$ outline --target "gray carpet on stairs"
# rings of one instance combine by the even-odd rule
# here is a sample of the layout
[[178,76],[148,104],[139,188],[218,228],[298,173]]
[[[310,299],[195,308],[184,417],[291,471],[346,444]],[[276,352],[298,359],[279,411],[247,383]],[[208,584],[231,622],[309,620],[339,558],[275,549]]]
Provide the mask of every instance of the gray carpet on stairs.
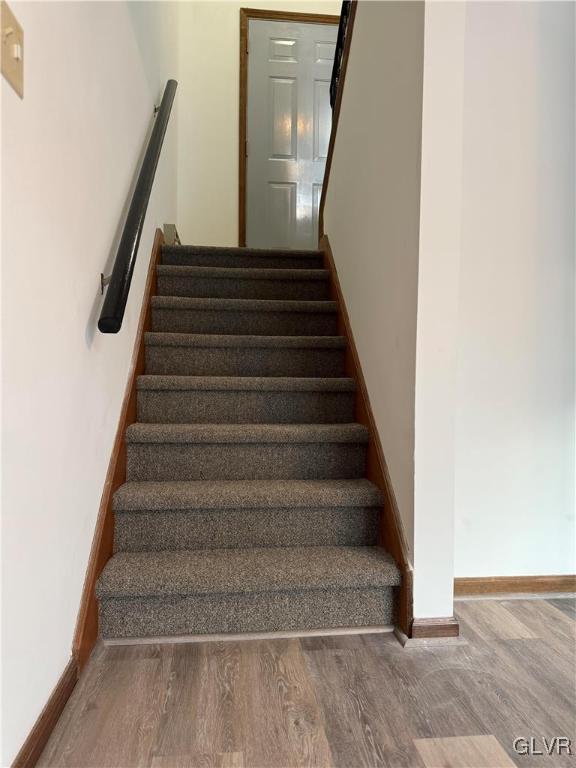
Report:
[[300,425],[252,424],[248,425],[226,424],[140,424],[130,426],[126,432],[127,452],[127,475],[129,480],[185,480],[290,479],[359,478],[364,474],[368,435],[366,428],[358,424],[328,424]]
[[390,555],[375,547],[296,547],[290,548],[207,549],[175,552],[119,553],[109,564],[98,585],[98,597],[119,597],[237,593],[254,593],[319,589],[360,588],[379,586],[397,586],[399,582],[397,570]]
[[337,377],[344,375],[345,363],[345,339],[339,336],[262,336],[161,333],[148,332],[145,337],[146,351],[146,369],[149,374],[159,374],[231,376]]
[[204,298],[272,299],[305,300],[328,300],[329,296],[329,270],[229,268],[159,265],[158,270],[158,295]]
[[373,587],[361,589],[324,589],[288,592],[270,592],[241,594],[175,595],[156,597],[100,598],[100,630],[102,637],[110,639],[151,638],[211,634],[261,632],[300,631],[318,629],[391,625],[395,619],[395,589],[387,587]]
[[264,548],[205,550],[178,552],[119,553],[112,559],[99,582],[97,594],[100,601],[103,636],[130,637],[135,636],[290,630],[308,628],[389,624],[394,618],[393,588],[399,584],[398,570],[389,555],[375,547],[297,547],[272,549]]
[[289,301],[249,299],[200,298],[156,296],[151,299],[153,331],[200,334],[204,333],[254,335],[334,335],[337,331],[337,304],[330,301]]
[[115,553],[103,571],[97,586],[102,637],[121,638],[367,626],[393,622],[399,573],[394,561],[377,543],[383,494],[365,478],[368,434],[364,426],[354,423],[355,382],[345,376],[345,339],[337,335],[337,304],[329,300],[328,274],[320,252],[172,246],[163,248],[162,262],[158,267],[158,294],[151,303],[153,330],[145,335],[146,372],[137,382],[137,423],[127,428],[127,482],[114,494]]
[[378,519],[383,496],[372,484],[361,479],[346,481],[255,481],[141,482],[126,483],[114,496],[115,524],[115,546],[117,551],[141,551],[236,547],[311,546],[367,546],[376,544]]
[[235,268],[270,268],[293,269],[297,268],[312,269],[320,269],[324,268],[323,257],[321,251],[275,250],[227,247],[182,246],[164,246],[162,264],[169,265],[222,267]]
[[173,423],[318,423],[352,422],[354,413],[355,384],[353,379],[345,378],[207,377],[195,376],[141,376],[138,380],[138,420],[142,422]]

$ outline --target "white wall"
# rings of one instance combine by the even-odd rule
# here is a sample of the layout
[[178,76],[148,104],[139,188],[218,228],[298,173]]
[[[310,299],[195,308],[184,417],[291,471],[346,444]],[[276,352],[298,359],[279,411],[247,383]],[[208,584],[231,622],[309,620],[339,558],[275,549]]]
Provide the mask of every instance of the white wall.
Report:
[[213,1],[207,2],[185,2],[180,5],[180,86],[178,201],[178,227],[182,241],[198,244],[234,246],[238,244],[238,185],[239,95],[239,47],[240,7],[319,13],[340,14],[340,0],[330,0],[263,2]]
[[573,3],[542,2],[538,3],[470,3],[467,10],[465,69],[462,253],[459,326],[456,467],[456,576],[467,576],[575,573],[574,426],[574,356],[575,66],[574,55],[575,7]]
[[25,97],[22,102],[2,79],[2,351],[3,357],[2,442],[2,538],[3,766],[11,763],[70,657],[71,645],[96,517],[125,385],[155,227],[176,218],[176,123],[169,129],[150,204],[122,332],[115,336],[99,334],[95,328],[101,302],[98,289],[99,273],[110,268],[125,206],[152,120],[152,112],[167,78],[174,75],[177,64],[177,7],[170,3],[11,3],[25,31]]
[[462,128],[465,3],[432,2],[426,4],[425,19],[422,149],[416,363],[414,518],[414,616],[419,618],[451,616],[453,612],[454,486],[455,440],[454,436],[459,282],[462,199]]
[[[417,26],[404,23],[419,7],[413,4],[375,3],[359,4],[325,213],[325,219],[404,526],[413,547],[415,617],[451,616],[453,577],[575,573],[574,295],[575,123],[574,4],[564,3],[430,3],[426,3],[423,62]],[[377,46],[380,81],[370,88]],[[422,107],[419,111],[418,69],[423,70]]]
[[414,422],[419,219],[424,3],[400,2],[361,2],[357,10],[326,203],[324,227],[329,237],[371,403],[412,557],[414,496]]

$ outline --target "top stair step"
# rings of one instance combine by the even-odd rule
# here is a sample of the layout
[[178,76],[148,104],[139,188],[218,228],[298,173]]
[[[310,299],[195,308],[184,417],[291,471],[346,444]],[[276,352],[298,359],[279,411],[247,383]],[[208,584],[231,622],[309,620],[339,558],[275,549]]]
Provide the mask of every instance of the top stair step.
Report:
[[323,269],[323,252],[318,250],[301,250],[265,249],[201,246],[162,246],[162,264],[167,265],[221,267],[234,268],[270,268],[293,269]]

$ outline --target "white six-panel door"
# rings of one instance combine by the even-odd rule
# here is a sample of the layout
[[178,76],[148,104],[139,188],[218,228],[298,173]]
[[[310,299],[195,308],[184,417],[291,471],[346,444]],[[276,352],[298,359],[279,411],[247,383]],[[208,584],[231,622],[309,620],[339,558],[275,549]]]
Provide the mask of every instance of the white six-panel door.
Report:
[[329,90],[337,33],[337,25],[256,20],[249,20],[248,40],[247,141],[246,244],[252,247],[317,248],[318,212],[331,126]]

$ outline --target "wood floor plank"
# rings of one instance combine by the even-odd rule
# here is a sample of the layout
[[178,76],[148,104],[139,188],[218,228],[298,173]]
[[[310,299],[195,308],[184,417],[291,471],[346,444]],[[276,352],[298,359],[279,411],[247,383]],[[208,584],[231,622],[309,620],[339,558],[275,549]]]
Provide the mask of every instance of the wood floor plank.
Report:
[[515,768],[515,764],[503,749],[495,737],[491,735],[472,736],[432,739],[419,739],[414,742],[422,758],[426,768]]
[[[384,666],[378,658],[378,674],[374,675],[369,663],[370,655],[366,650],[353,650],[319,654],[315,652],[305,652],[307,664],[324,711],[327,733],[336,766],[382,766],[414,768],[420,764],[411,742],[406,736],[414,726],[411,721],[410,705],[404,708],[395,695],[396,691],[385,674]],[[379,700],[378,690],[386,693],[386,701]]]
[[90,663],[76,685],[49,739],[37,764],[39,766],[56,765],[55,760],[64,763],[65,756],[68,750],[68,743],[73,742],[78,728],[79,715],[92,687],[97,684],[101,674],[105,653],[103,643],[98,643],[93,651]]
[[469,625],[476,631],[478,635],[486,641],[497,639],[527,639],[539,637],[541,633],[533,631],[509,611],[504,603],[492,600],[480,601],[458,602],[458,615],[464,618]]
[[364,647],[364,635],[358,634],[352,634],[350,635],[333,635],[311,636],[299,638],[300,645],[303,651],[332,651],[358,649]]
[[[509,602],[515,605],[522,602],[527,604],[528,615],[522,613],[520,618],[535,630],[539,628],[544,638],[532,639],[496,640],[484,644],[470,633],[469,627],[460,619],[464,634],[470,636],[471,669],[476,670],[476,684],[469,689],[474,697],[474,705],[483,716],[486,732],[494,734],[512,757],[514,757],[512,746],[514,737],[547,734],[571,736],[576,720],[576,696],[574,672],[575,666],[573,645],[565,639],[561,641],[555,638],[551,646],[550,636],[541,620],[532,624],[531,616],[539,614],[533,600]],[[569,761],[565,756],[557,756],[555,766],[568,765]],[[523,763],[532,764],[534,757],[524,756]],[[465,682],[465,673],[457,675],[461,683]],[[566,646],[573,646],[568,652]],[[462,696],[469,695],[463,690]]]
[[471,686],[470,670],[474,663],[467,647],[437,647],[408,651],[404,659],[379,659],[379,664],[372,658],[372,670],[385,664],[388,669],[387,687],[379,686],[382,706],[386,705],[388,685],[395,691],[395,701],[401,702],[405,720],[409,717],[414,724],[408,733],[404,732],[404,737],[449,736],[468,734],[472,730],[479,733],[484,731],[483,716],[478,710],[475,699],[466,695]]
[[150,768],[246,768],[242,752],[211,755],[205,754],[190,754],[163,756],[154,756],[151,762]]
[[244,757],[243,752],[237,752],[233,753],[228,753],[220,755],[221,763],[221,768],[245,768]]
[[333,761],[325,730],[324,718],[311,684],[298,638],[281,641],[259,641],[258,652],[246,656],[247,673],[243,679],[247,696],[242,719],[247,732],[258,736],[247,741],[244,753],[246,764],[250,766],[331,766]]
[[538,631],[540,637],[552,642],[556,637],[563,642],[566,641],[566,648],[576,641],[576,622],[564,612],[559,611],[546,600],[505,600],[501,602],[504,608],[526,626],[534,631]]
[[163,705],[171,649],[151,646],[107,649],[92,666],[81,695],[70,699],[67,705],[67,727],[63,733],[58,725],[39,762],[39,766],[54,766],[58,768],[103,768],[107,766],[121,766],[128,768],[147,764]]
[[536,631],[539,627],[541,638],[554,658],[563,659],[565,667],[574,668],[576,661],[576,622],[563,612],[559,611],[545,600],[511,600],[504,603],[509,611],[519,618],[522,622]]
[[551,598],[546,600],[546,602],[561,611],[570,618],[576,621],[576,598]]
[[182,644],[174,646],[165,709],[159,722],[159,726],[153,749],[155,758],[176,758],[180,755],[206,756],[242,752],[243,738],[236,725],[236,712],[243,695],[239,685],[241,652],[239,643],[229,642]]
[[576,598],[552,598],[546,600],[546,602],[561,611],[570,618],[576,622]]
[[[466,644],[403,649],[393,636],[372,634],[344,636],[106,647],[98,646],[70,699],[38,765],[59,768],[294,768],[302,766],[429,768],[433,759],[441,766],[479,765],[477,744],[483,745],[483,758],[513,761],[490,763],[490,768],[514,764],[535,768],[573,768],[573,756],[518,756],[513,749],[514,738],[574,736],[576,647],[574,620],[549,600],[458,601],[456,610]],[[501,748],[493,758],[488,738]]]

